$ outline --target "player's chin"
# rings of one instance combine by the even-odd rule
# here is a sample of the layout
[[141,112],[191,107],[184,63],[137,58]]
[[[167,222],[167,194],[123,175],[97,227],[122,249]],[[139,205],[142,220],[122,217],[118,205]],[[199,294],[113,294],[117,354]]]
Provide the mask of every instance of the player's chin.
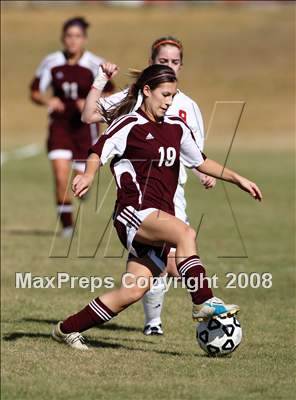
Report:
[[167,109],[160,109],[158,113],[158,117],[160,118],[164,117],[164,116],[167,111]]

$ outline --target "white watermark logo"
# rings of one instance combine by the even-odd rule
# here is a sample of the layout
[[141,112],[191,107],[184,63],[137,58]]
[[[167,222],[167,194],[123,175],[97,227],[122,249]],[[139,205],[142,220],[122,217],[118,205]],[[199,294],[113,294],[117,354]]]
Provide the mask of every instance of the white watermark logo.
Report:
[[18,272],[15,275],[15,286],[18,290],[19,288],[26,289],[24,288],[46,289],[52,288],[51,289],[67,287],[72,289],[77,288],[88,289],[92,292],[96,291],[95,290],[103,287],[107,289],[111,289],[115,287],[114,278],[109,276],[104,277],[94,276],[72,276],[68,273],[64,272],[59,272],[54,276],[35,276],[29,272],[22,273]]
[[[15,287],[18,289],[26,289],[30,288],[37,289],[57,289],[65,288],[77,289],[75,288],[87,289],[93,292],[97,289],[103,288],[107,289],[111,289],[115,288],[115,281],[113,277],[109,276],[99,277],[101,276],[72,276],[68,273],[64,272],[59,272],[53,276],[35,276],[30,272],[17,272],[15,275]],[[194,277],[185,278],[183,277],[154,277],[136,276],[131,273],[124,273],[121,278],[121,286],[130,289],[134,287],[143,288],[151,288],[156,286],[160,286],[163,292],[167,292],[172,288],[185,288],[190,292],[194,292],[207,286],[213,289],[219,288],[219,277],[215,274],[210,277],[205,277],[201,279]],[[256,272],[247,273],[241,272],[237,274],[231,273],[225,273],[226,282],[224,282],[223,287],[229,289],[239,288],[243,289],[250,287],[254,289],[259,288],[263,288],[268,289],[272,287],[272,274],[267,272],[260,274]]]

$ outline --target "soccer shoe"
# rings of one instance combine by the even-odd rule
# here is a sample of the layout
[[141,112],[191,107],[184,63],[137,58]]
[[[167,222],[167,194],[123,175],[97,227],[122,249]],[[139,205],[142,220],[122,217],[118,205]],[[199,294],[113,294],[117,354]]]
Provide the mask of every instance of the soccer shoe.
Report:
[[150,336],[152,335],[156,335],[158,336],[163,335],[162,325],[160,324],[153,326],[152,326],[148,324],[148,325],[145,326],[143,331],[144,335]]
[[211,318],[215,319],[217,316],[222,317],[230,317],[238,313],[240,309],[239,306],[232,304],[226,304],[220,299],[216,297],[212,297],[203,303],[199,305],[193,304],[192,315],[193,320],[200,322]]
[[79,332],[74,332],[67,334],[65,334],[61,331],[60,326],[62,322],[61,320],[54,328],[52,332],[52,338],[58,342],[62,342],[66,344],[75,349],[83,350],[87,350],[89,348],[84,343],[84,339]]

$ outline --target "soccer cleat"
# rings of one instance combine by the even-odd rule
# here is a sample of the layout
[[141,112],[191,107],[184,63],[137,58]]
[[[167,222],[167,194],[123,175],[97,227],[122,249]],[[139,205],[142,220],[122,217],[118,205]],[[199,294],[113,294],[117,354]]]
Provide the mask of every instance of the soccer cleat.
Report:
[[220,299],[216,297],[212,297],[203,303],[199,305],[193,303],[192,316],[193,320],[200,322],[211,318],[215,319],[218,316],[222,318],[230,317],[238,313],[240,309],[239,306],[232,304],[226,304]]
[[87,350],[88,348],[86,344],[84,343],[84,339],[79,332],[74,332],[67,334],[65,334],[61,331],[60,326],[62,322],[61,320],[54,328],[52,332],[52,338],[58,342],[62,342],[66,344],[75,349],[83,350]]
[[148,324],[148,325],[145,326],[143,331],[144,335],[150,336],[154,335],[158,335],[157,336],[163,335],[162,325],[160,324],[153,326],[152,326]]

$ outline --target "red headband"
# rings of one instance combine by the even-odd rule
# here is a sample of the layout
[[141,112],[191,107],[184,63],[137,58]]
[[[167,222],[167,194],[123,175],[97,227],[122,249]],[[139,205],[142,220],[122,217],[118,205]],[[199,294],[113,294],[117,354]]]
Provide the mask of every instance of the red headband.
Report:
[[159,42],[154,45],[153,46],[153,50],[154,50],[160,46],[163,45],[170,44],[175,46],[178,47],[179,50],[182,50],[182,45],[179,43],[173,40],[167,39],[169,40],[163,40]]

